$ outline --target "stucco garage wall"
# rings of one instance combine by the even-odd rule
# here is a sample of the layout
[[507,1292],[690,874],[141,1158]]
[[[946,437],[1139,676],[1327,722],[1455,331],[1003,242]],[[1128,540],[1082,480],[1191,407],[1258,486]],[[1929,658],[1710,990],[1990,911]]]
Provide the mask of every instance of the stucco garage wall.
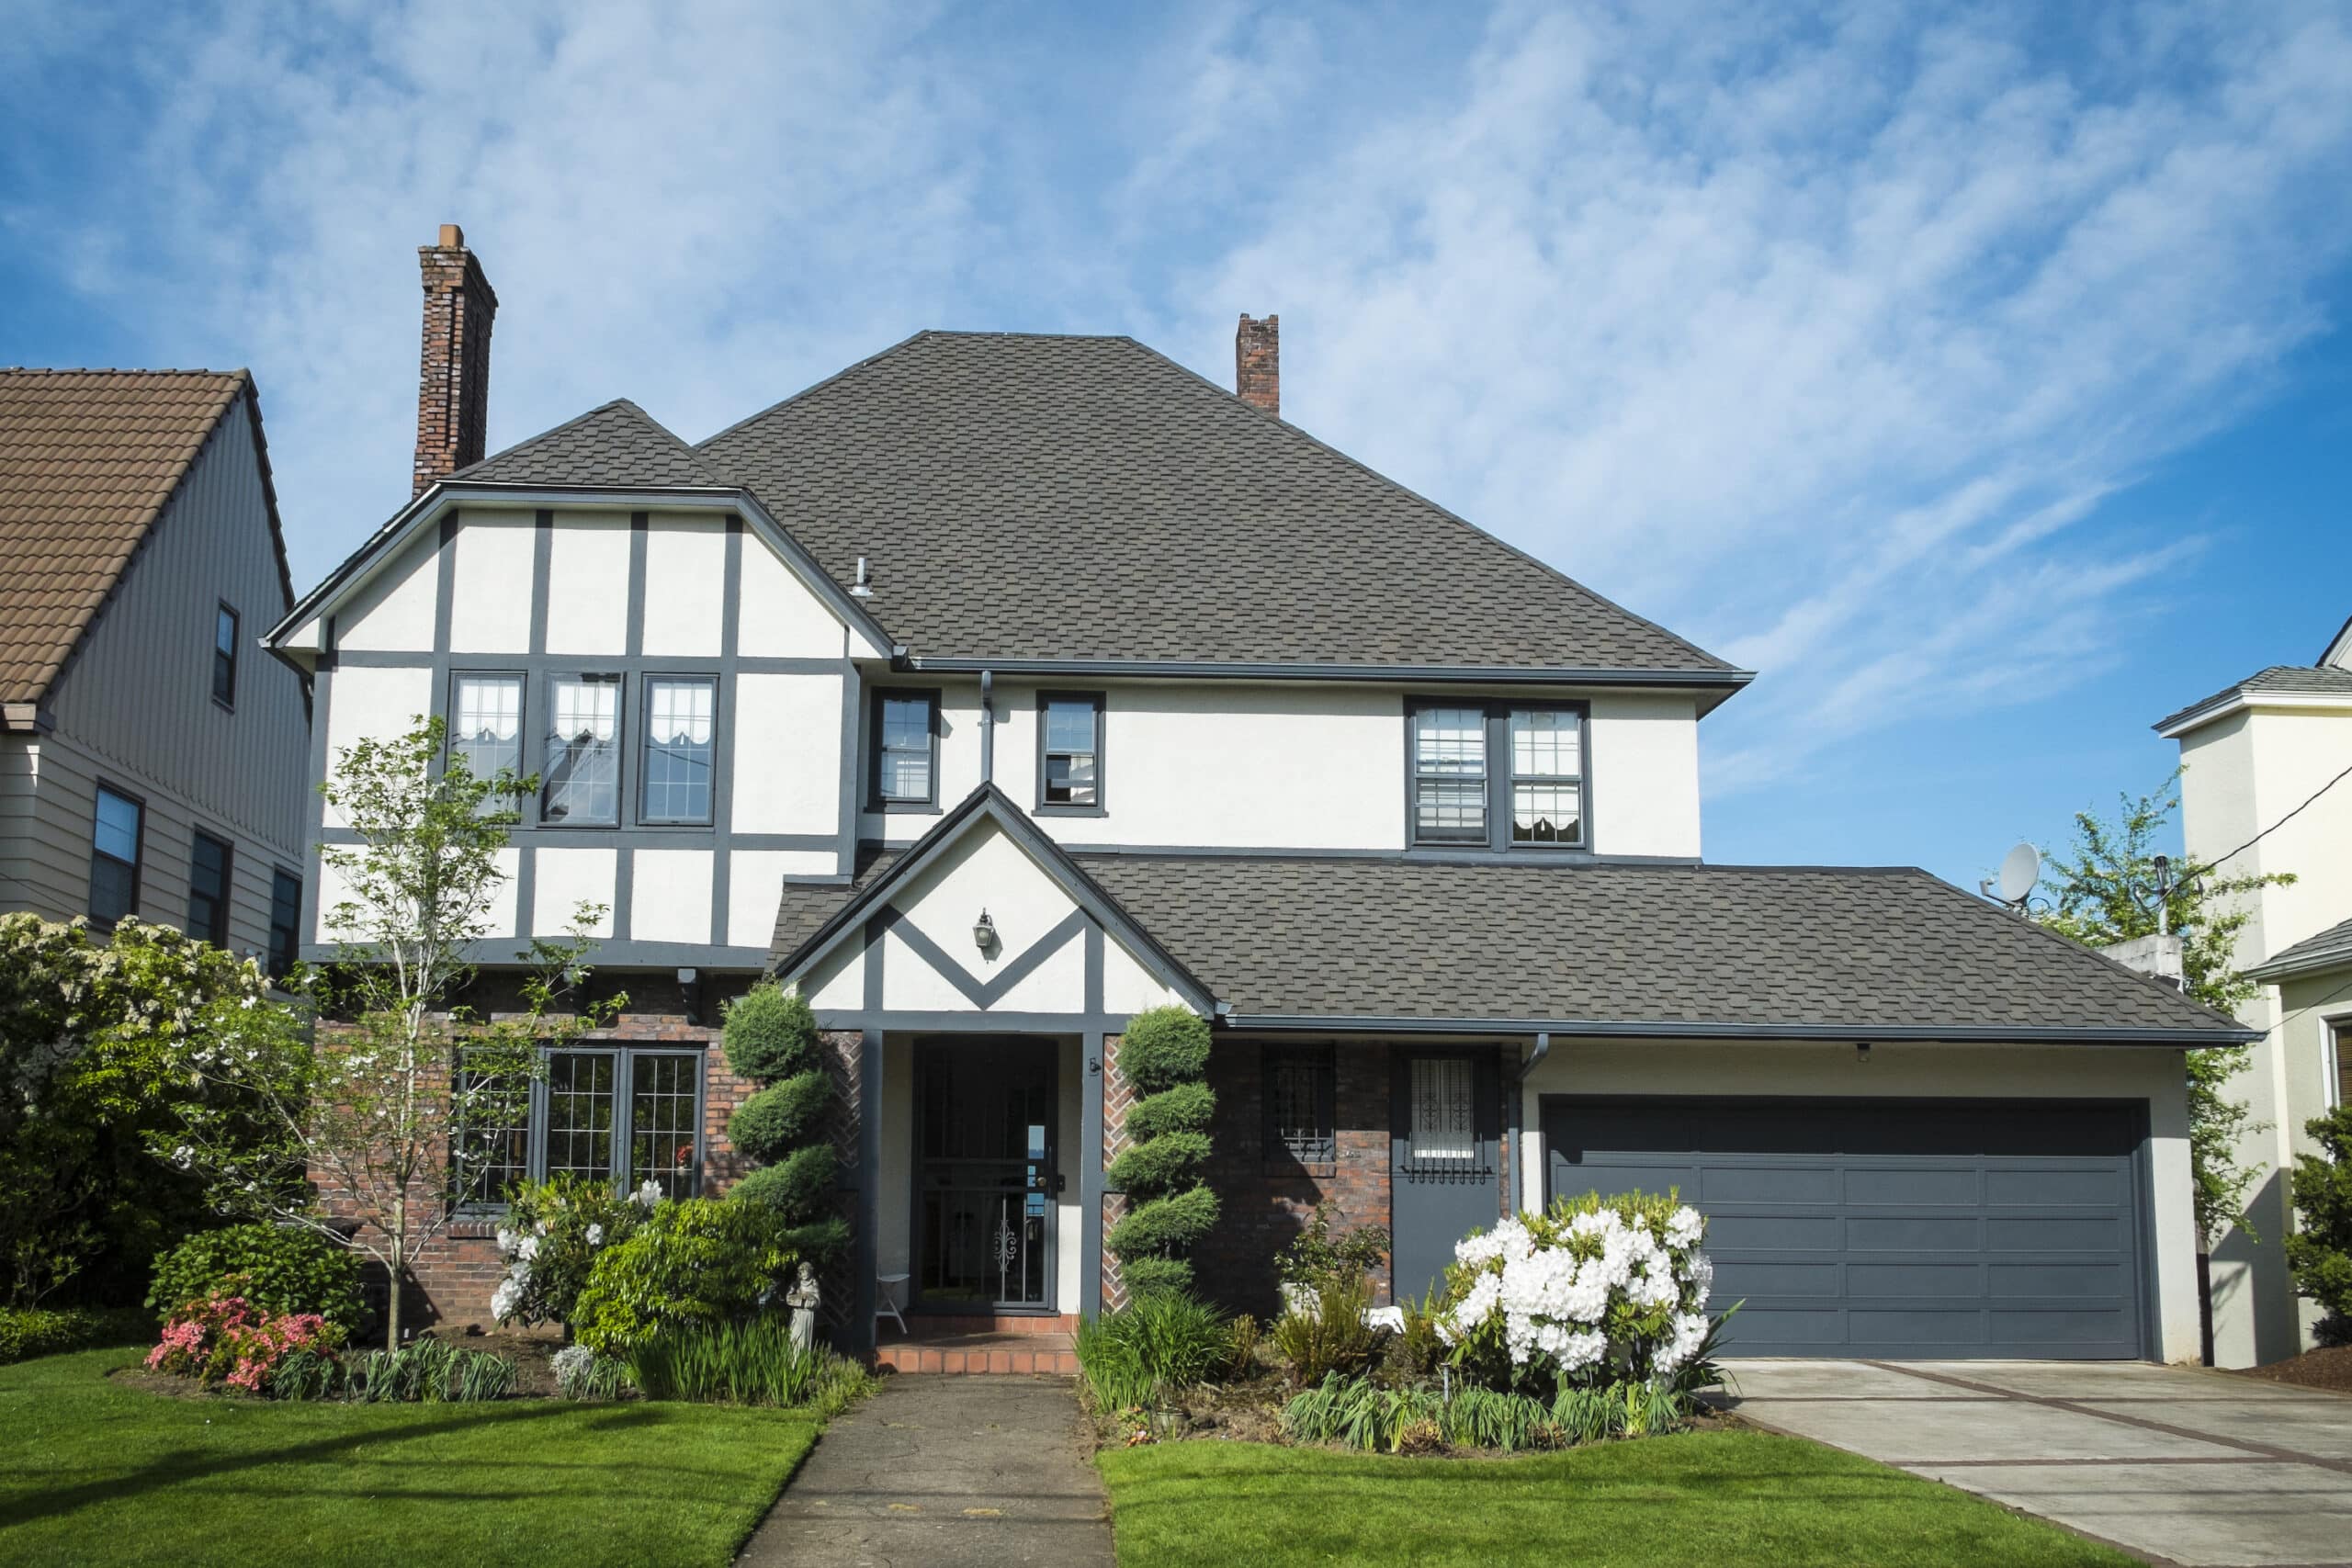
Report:
[[2018,1046],[1877,1043],[1864,1063],[1851,1043],[1768,1042],[1733,1043],[1555,1040],[1552,1051],[1521,1085],[1520,1153],[1522,1190],[1532,1203],[1544,1191],[1545,1162],[1538,1100],[1545,1094],[1958,1098],[2066,1098],[2142,1100],[2149,1106],[2157,1338],[2165,1361],[2197,1360],[2200,1351],[2189,1177],[2185,1079],[2177,1051],[2126,1046]]

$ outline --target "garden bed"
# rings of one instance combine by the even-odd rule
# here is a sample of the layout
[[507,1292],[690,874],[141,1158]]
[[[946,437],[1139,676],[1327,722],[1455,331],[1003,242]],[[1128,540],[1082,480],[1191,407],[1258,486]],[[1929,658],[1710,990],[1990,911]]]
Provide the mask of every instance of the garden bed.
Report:
[[2283,1360],[2255,1368],[2233,1370],[2235,1374],[2280,1383],[2341,1393],[2352,1393],[2352,1346],[2322,1347]]

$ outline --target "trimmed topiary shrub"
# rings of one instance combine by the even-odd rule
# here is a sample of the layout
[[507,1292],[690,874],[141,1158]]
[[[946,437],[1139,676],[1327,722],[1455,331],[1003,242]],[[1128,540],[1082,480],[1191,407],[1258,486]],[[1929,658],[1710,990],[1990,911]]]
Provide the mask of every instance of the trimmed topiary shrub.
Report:
[[786,1246],[819,1260],[831,1260],[847,1245],[848,1226],[831,1211],[839,1162],[825,1124],[836,1099],[831,1078],[820,1065],[821,1044],[813,1011],[799,994],[764,984],[729,1007],[722,1033],[729,1064],[738,1075],[764,1085],[732,1113],[729,1136],[738,1152],[759,1166],[736,1185],[729,1198],[770,1211],[780,1224]]
[[158,1258],[146,1305],[168,1319],[187,1304],[226,1297],[241,1297],[255,1313],[266,1315],[315,1314],[348,1335],[358,1326],[364,1312],[356,1254],[310,1230],[257,1223],[199,1233]]
[[1183,1007],[1168,1006],[1136,1014],[1122,1037],[1117,1056],[1119,1070],[1147,1096],[1129,1109],[1125,1128],[1133,1141],[1106,1171],[1106,1183],[1127,1195],[1131,1209],[1104,1239],[1106,1247],[1121,1261],[1121,1274],[1131,1298],[1190,1288],[1193,1272],[1183,1255],[1216,1223],[1219,1202],[1199,1175],[1213,1147],[1205,1130],[1214,1112],[1215,1096],[1204,1081],[1212,1040],[1208,1022]]

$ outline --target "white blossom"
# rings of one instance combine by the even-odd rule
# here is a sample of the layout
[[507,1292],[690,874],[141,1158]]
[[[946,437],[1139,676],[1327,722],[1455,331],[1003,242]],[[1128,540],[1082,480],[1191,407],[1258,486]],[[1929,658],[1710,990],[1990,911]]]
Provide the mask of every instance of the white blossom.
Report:
[[604,1229],[601,1224],[590,1224],[585,1232],[586,1244],[592,1247],[601,1247],[604,1240]]
[[662,1190],[656,1181],[649,1178],[633,1195],[634,1201],[650,1212],[657,1206],[662,1198]]
[[539,1247],[539,1237],[536,1235],[521,1237],[515,1250],[517,1256],[523,1260],[527,1262],[536,1258]]
[[491,1303],[493,1317],[502,1322],[508,1320],[514,1313],[523,1291],[515,1281],[511,1279],[503,1281],[494,1290]]

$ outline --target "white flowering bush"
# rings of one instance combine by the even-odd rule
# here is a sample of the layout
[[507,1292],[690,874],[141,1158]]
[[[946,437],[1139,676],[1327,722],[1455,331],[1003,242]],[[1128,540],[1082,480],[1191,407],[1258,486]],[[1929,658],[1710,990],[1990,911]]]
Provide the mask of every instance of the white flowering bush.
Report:
[[661,1189],[650,1180],[628,1197],[616,1194],[609,1183],[567,1177],[517,1186],[494,1238],[506,1274],[492,1292],[492,1314],[501,1323],[569,1323],[598,1255],[631,1235],[662,1200]]
[[1668,1196],[1630,1195],[1609,1199],[1590,1195],[1555,1201],[1544,1214],[1521,1213],[1458,1244],[1438,1325],[1456,1365],[1492,1386],[1506,1388],[1547,1377],[1562,1389],[1668,1379],[1700,1354],[1712,1326],[1706,1310],[1713,1268],[1702,1247],[1706,1222],[1696,1211]]

